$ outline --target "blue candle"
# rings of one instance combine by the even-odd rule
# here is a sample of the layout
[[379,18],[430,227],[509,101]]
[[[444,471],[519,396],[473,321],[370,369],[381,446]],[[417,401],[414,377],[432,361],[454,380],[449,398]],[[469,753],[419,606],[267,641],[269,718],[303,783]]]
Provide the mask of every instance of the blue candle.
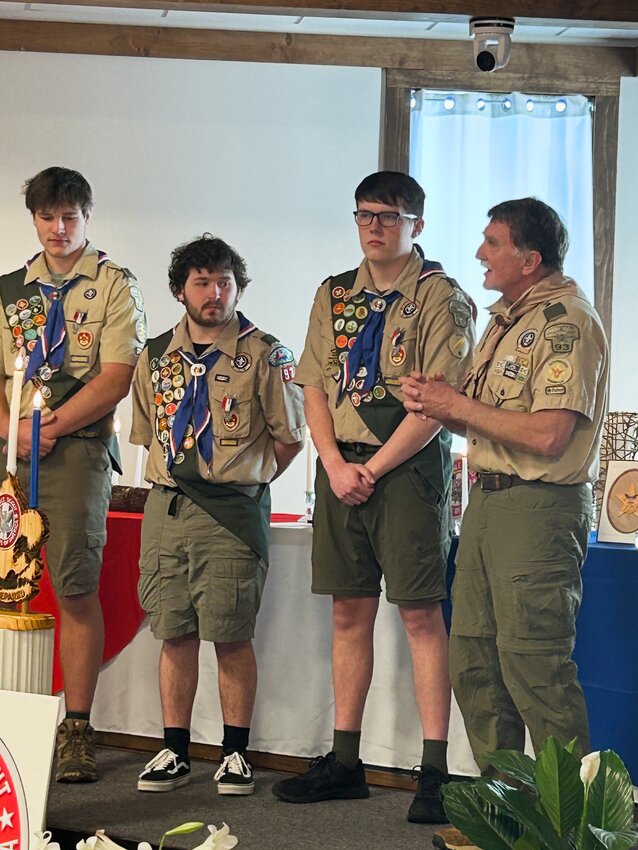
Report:
[[30,489],[29,508],[37,508],[39,499],[38,486],[39,488],[39,452],[42,398],[38,390],[35,395],[33,400],[34,406],[32,420],[31,462],[30,469]]

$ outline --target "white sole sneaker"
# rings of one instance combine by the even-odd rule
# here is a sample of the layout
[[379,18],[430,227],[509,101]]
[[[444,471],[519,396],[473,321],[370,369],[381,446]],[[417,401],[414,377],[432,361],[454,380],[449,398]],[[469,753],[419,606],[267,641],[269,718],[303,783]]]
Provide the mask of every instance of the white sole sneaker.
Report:
[[137,787],[137,791],[156,792],[167,792],[190,782],[190,774],[173,779],[160,781],[146,780],[138,780]]
[[218,794],[223,795],[251,795],[254,791],[254,782],[247,784],[221,783],[220,781],[217,785],[218,789]]

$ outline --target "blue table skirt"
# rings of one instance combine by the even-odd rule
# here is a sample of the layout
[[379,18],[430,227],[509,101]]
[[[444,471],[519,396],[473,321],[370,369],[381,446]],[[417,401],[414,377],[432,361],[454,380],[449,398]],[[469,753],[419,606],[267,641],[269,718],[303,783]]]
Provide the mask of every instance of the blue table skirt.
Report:
[[[631,774],[634,784],[638,785],[638,649],[634,632],[638,633],[638,549],[628,545],[597,543],[592,537],[583,571],[583,600],[577,623],[577,637],[574,655],[588,706],[592,750],[612,749],[620,755]],[[459,541],[454,538],[448,562],[448,590],[451,585],[454,573],[454,559]],[[451,608],[449,602],[443,605],[448,628]]]

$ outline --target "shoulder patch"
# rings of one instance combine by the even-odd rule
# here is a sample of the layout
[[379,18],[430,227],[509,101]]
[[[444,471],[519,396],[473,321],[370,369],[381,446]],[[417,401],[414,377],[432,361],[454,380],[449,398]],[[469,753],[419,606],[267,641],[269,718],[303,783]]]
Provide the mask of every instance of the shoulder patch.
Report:
[[267,333],[260,332],[260,337],[264,343],[271,346],[279,342],[279,341],[276,337],[272,335]]
[[281,367],[294,362],[294,357],[291,350],[280,344],[278,344],[273,348],[268,357],[269,364],[273,367]]
[[567,311],[563,304],[561,302],[557,302],[546,307],[543,311],[546,321],[549,322],[561,316],[566,315]]

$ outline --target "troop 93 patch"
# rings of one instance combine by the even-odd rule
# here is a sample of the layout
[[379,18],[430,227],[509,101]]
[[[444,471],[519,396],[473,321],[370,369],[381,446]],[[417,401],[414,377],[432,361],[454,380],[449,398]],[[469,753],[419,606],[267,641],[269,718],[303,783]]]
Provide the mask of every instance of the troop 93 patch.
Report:
[[294,357],[291,350],[282,345],[278,345],[269,353],[268,362],[271,367],[280,368],[283,381],[287,383],[293,380],[295,375],[295,370]]

